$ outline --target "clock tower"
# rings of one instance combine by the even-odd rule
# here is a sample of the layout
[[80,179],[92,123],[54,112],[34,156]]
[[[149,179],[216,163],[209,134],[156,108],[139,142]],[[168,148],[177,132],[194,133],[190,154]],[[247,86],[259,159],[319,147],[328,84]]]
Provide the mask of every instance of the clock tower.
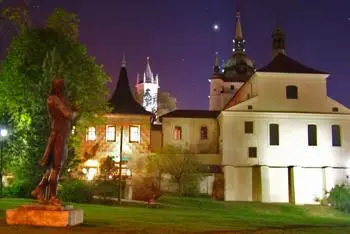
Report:
[[137,76],[137,80],[135,88],[136,88],[136,99],[146,110],[155,114],[156,114],[158,106],[158,91],[159,87],[158,78],[158,74],[153,74],[151,70],[149,57],[147,57],[146,66],[146,68],[143,74],[143,78],[141,79],[139,73]]

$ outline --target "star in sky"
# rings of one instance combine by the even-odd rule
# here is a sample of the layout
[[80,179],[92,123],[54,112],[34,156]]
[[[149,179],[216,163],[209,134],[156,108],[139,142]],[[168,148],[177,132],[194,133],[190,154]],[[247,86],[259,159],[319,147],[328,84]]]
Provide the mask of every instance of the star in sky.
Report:
[[220,29],[220,28],[219,24],[214,24],[213,27],[214,32],[215,31],[219,31]]

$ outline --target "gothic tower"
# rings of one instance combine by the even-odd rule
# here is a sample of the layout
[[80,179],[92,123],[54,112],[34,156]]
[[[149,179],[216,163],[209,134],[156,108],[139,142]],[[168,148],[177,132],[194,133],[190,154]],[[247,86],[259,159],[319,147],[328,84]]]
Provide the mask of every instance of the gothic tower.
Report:
[[242,85],[254,74],[255,70],[255,65],[251,59],[247,56],[245,48],[245,40],[243,36],[243,32],[241,22],[241,17],[239,8],[237,5],[236,19],[235,32],[235,36],[233,42],[233,54],[222,67],[219,67],[219,59],[217,51],[216,53],[214,63],[214,71],[210,79],[209,78],[210,85],[209,106],[209,110],[223,110],[228,102]]
[[146,66],[142,79],[140,79],[140,75],[138,73],[137,77],[137,81],[135,86],[136,90],[136,99],[147,111],[155,113],[157,112],[158,104],[158,88],[159,90],[158,74],[153,74],[151,70],[150,64],[149,57],[147,57]]

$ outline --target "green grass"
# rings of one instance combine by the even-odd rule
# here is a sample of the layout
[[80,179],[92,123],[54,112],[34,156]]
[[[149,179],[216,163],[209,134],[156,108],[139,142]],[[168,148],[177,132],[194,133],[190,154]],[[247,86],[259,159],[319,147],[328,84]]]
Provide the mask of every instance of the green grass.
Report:
[[[120,207],[116,206],[108,206],[88,204],[75,204],[74,206],[84,209],[85,218],[85,222],[83,226],[73,228],[74,233],[99,233],[121,231],[132,231],[138,233],[165,233],[188,232],[200,232],[218,230],[226,231],[243,230],[265,230],[257,233],[350,233],[350,216],[336,211],[329,207],[317,206],[293,206],[286,204],[270,204],[235,202],[223,202],[211,200],[207,198],[180,198],[167,196],[159,199],[161,204],[159,208],[148,208],[144,205],[134,206],[125,205]],[[33,202],[32,200],[14,199],[0,199],[0,209],[4,209],[13,208],[25,203]],[[12,233],[4,223],[3,218],[0,212],[0,223],[0,233]],[[38,228],[30,228],[30,230],[22,230],[26,233],[45,233],[46,229]]]

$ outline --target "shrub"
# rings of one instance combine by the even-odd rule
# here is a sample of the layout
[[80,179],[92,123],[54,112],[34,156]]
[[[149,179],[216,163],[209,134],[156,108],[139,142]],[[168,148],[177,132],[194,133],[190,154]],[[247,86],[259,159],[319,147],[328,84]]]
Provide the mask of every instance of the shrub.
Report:
[[161,196],[161,192],[158,184],[156,179],[154,177],[150,176],[145,176],[143,177],[133,178],[133,190],[132,199],[135,200],[143,201],[148,202],[152,200],[156,200]]
[[90,203],[92,200],[92,188],[91,184],[81,180],[68,180],[63,182],[62,182],[59,187],[58,194],[59,198],[63,201],[67,202],[84,203]]
[[344,184],[342,185],[336,185],[329,193],[328,201],[331,205],[333,207],[338,210],[348,213],[350,213],[350,190]]
[[[94,196],[98,196],[101,199],[105,200],[110,197],[118,197],[119,193],[119,181],[109,180],[103,180],[99,181],[95,181],[92,192]],[[122,181],[122,187],[121,185],[122,192],[124,191],[125,187],[125,181]]]
[[3,189],[3,196],[6,197],[26,198],[29,198],[32,190],[33,190],[35,186],[34,183],[26,180],[15,180],[8,186]]
[[195,197],[200,196],[200,184],[202,177],[198,174],[190,174],[189,176],[188,174],[187,180],[183,185],[183,193],[182,195],[189,197]]

